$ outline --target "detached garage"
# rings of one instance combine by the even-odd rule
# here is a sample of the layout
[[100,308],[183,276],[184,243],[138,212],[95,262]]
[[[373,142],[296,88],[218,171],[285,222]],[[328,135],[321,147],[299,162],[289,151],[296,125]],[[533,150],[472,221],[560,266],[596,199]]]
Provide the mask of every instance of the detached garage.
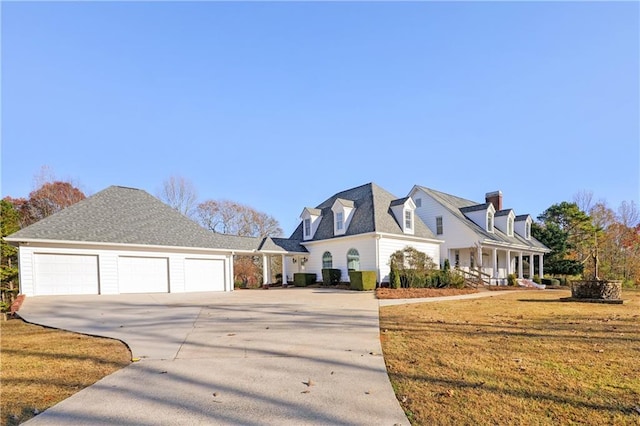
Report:
[[46,295],[147,293],[218,291],[233,291],[233,254],[250,254],[255,252],[261,241],[257,239],[212,233],[142,190],[113,186],[9,236],[5,240],[19,247],[19,261],[21,288],[22,293],[29,296]]

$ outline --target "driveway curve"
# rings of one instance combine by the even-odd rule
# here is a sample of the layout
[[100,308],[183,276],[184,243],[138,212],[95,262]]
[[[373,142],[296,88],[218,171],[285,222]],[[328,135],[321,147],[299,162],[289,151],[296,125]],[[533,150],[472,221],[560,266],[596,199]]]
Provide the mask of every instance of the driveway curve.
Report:
[[34,425],[299,425],[409,425],[408,421],[395,396],[387,375],[379,339],[378,302],[372,293],[322,289],[291,289],[243,290],[227,293],[153,294],[83,296],[51,296],[26,298],[18,314],[28,322],[94,335],[116,338],[127,343],[137,361],[45,411],[25,424]]

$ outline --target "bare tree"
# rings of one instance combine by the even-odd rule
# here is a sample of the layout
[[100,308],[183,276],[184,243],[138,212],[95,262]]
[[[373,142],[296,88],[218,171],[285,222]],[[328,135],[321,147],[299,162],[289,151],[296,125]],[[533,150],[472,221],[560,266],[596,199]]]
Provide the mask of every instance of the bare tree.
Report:
[[157,197],[176,210],[188,217],[194,218],[197,200],[197,192],[192,182],[180,176],[172,176],[163,182],[163,186]]
[[628,201],[623,201],[620,205],[618,209],[618,216],[620,223],[626,227],[631,228],[635,227],[636,225],[640,224],[640,212],[637,206],[634,201],[626,202]]
[[235,202],[227,200],[208,200],[197,205],[198,218],[202,226],[214,232],[235,235],[257,237],[280,236],[283,232],[275,218],[245,205]]
[[578,207],[582,212],[588,213],[593,207],[593,192],[588,190],[582,190],[573,195],[573,201]]

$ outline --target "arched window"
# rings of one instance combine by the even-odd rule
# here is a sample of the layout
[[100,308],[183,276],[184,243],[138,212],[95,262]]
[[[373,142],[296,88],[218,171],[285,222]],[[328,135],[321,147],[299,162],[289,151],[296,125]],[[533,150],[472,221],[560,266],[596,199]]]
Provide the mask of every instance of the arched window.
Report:
[[494,216],[492,212],[488,210],[487,215],[487,231],[489,232],[493,232],[493,222]]
[[332,255],[329,251],[325,251],[322,258],[323,268],[325,269],[332,268]]
[[359,254],[357,250],[352,248],[348,251],[347,256],[347,266],[348,270],[351,270],[358,271],[360,268],[359,258]]

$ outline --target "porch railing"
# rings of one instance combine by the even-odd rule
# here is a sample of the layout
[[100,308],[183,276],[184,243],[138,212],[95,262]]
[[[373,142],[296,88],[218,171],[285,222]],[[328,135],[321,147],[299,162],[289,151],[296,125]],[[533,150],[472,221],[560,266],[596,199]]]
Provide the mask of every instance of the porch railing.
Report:
[[490,285],[491,276],[489,274],[485,273],[478,269],[467,270],[459,268],[455,268],[458,272],[462,274],[465,279],[472,287],[476,288],[480,285]]

